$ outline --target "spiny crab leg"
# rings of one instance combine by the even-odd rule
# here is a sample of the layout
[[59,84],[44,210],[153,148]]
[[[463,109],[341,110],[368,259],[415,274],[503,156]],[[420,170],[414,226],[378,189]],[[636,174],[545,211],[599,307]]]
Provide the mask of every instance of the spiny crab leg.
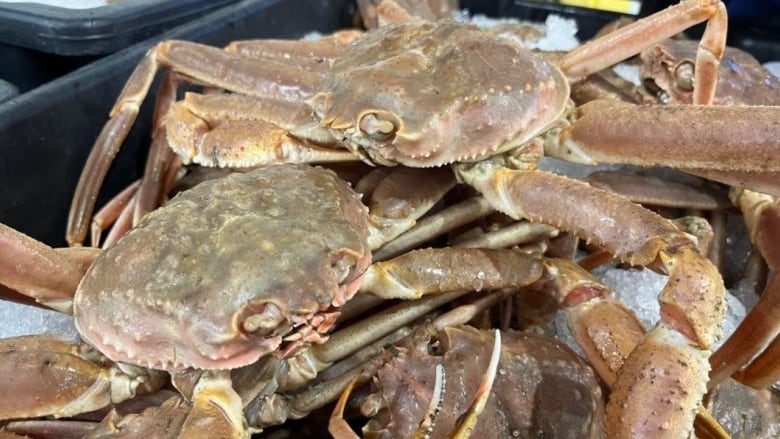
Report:
[[[200,95],[188,93],[183,100],[174,104],[168,115],[168,141],[172,149],[188,163],[224,167],[246,167],[288,162],[305,163],[345,162],[359,160],[352,153],[343,149],[322,147],[296,138],[296,130],[304,130],[311,126],[311,117],[299,104],[272,99],[229,94]],[[309,141],[329,144],[336,143],[334,138],[322,130],[308,130],[305,135]]]
[[199,83],[249,95],[261,95],[283,101],[300,102],[314,93],[322,78],[320,74],[301,68],[290,68],[286,63],[269,59],[260,60],[248,58],[213,47],[182,41],[165,41],[150,50],[134,71],[123,89],[110,113],[110,117],[94,145],[81,176],[74,197],[69,217],[66,238],[70,244],[79,244],[84,240],[99,189],[112,161],[130,130],[160,66],[168,67],[178,74],[191,78]]
[[616,30],[584,44],[564,55],[557,64],[567,76],[579,78],[587,76],[626,59],[657,43],[706,20],[707,24],[696,55],[694,79],[694,103],[705,105],[711,103],[715,92],[718,75],[717,71],[726,43],[727,15],[725,5],[719,0],[688,0]]
[[[614,293],[583,268],[569,261],[560,259],[549,259],[547,263],[548,279],[535,287],[556,298],[562,307],[567,324],[578,345],[582,348],[589,362],[608,386],[613,387],[626,359],[641,341],[646,332],[645,328],[632,311],[620,302],[614,299]],[[720,425],[705,408],[700,407],[696,416],[694,427],[698,436],[725,439],[730,437]]]
[[47,336],[24,336],[0,340],[0,364],[3,368],[0,404],[0,419],[44,416],[67,417],[96,410],[134,397],[137,391],[152,391],[162,385],[161,375],[146,372],[142,369],[129,366],[115,367],[98,354],[85,346],[78,346]]
[[[614,386],[614,391],[607,407],[607,419],[620,420],[620,424],[608,424],[607,437],[628,437],[673,429],[668,433],[679,435],[689,431],[696,410],[706,390],[709,348],[720,335],[720,326],[726,310],[725,291],[721,277],[713,265],[696,251],[692,242],[669,221],[616,195],[590,187],[583,183],[542,172],[511,171],[490,162],[482,162],[469,168],[458,167],[459,176],[477,189],[499,210],[515,218],[524,217],[534,221],[551,222],[553,226],[591,241],[628,263],[648,266],[669,275],[670,279],[659,296],[662,317],[658,326],[648,333],[627,360]],[[668,380],[672,390],[661,396],[649,381]],[[657,407],[656,416],[648,420],[645,409],[650,405]],[[670,404],[655,404],[659,398],[674,401]],[[669,371],[671,375],[659,376],[658,370]],[[602,226],[606,223],[616,225],[608,228]]]

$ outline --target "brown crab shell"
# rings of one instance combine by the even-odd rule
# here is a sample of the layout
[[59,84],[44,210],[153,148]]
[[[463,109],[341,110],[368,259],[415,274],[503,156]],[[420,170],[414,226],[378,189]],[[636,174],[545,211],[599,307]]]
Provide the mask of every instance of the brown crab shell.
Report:
[[[718,79],[714,103],[721,105],[778,105],[780,101],[780,80],[759,63],[753,56],[739,49],[726,47],[718,71]],[[692,102],[693,94],[691,90],[681,89],[677,84],[676,71],[682,64],[693,66],[698,48],[698,40],[666,40],[641,53],[640,75],[644,81],[650,81],[667,94],[669,104],[688,104]]]
[[[502,331],[502,344],[497,376],[486,404],[471,437],[488,438],[526,438],[547,437],[580,439],[601,437],[603,432],[604,402],[600,386],[592,369],[565,345],[554,339],[527,332]],[[374,393],[363,406],[364,414],[379,400],[381,407],[363,429],[366,439],[412,437],[417,430],[430,404],[435,380],[435,366],[442,363],[444,370],[444,388],[439,409],[427,438],[448,438],[455,431],[458,419],[466,412],[487,369],[493,345],[494,333],[463,326],[441,330],[438,337],[425,345],[422,350],[434,351],[433,355],[426,351],[401,349],[386,361],[374,378]]]
[[[386,26],[369,33],[351,44],[348,50],[335,61],[331,72],[324,81],[320,92],[307,101],[324,125],[352,149],[379,163],[398,163],[413,167],[430,167],[489,156],[528,142],[561,118],[569,100],[569,85],[563,73],[553,64],[523,48],[517,41],[499,37],[466,24],[444,20],[434,23],[419,22]],[[395,131],[387,138],[369,135],[362,123],[366,117],[392,123]]]
[[[338,315],[338,308],[355,293],[363,272],[369,264],[367,210],[353,190],[330,170],[294,165],[278,165],[206,182],[180,194],[165,206],[144,217],[138,226],[100,255],[82,280],[74,299],[75,323],[84,340],[114,360],[165,370],[235,368],[248,364],[269,353],[288,354],[302,344],[323,339],[318,334],[327,330]],[[264,331],[247,329],[259,323],[267,324]],[[279,326],[267,329],[268,321]]]

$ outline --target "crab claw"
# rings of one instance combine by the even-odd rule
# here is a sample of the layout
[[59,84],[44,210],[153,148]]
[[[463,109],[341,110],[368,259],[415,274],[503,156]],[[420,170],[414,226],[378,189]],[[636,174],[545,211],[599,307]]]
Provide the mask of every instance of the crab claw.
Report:
[[151,391],[163,384],[157,375],[150,375],[139,369],[131,367],[120,369],[110,366],[100,355],[88,348],[45,336],[25,336],[0,340],[0,419],[46,416],[65,417],[92,411],[132,398],[140,391]]

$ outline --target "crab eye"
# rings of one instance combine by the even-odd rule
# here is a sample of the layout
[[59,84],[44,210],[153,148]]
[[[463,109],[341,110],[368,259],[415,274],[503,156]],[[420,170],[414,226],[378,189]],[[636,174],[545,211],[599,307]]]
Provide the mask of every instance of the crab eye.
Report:
[[331,269],[332,269],[336,280],[339,285],[342,285],[352,278],[357,262],[354,258],[343,254],[337,257],[331,264]]
[[689,62],[682,62],[676,67],[675,72],[676,82],[676,86],[680,89],[688,92],[693,91],[694,85],[694,67],[693,63]]
[[248,333],[259,336],[265,336],[274,333],[278,328],[284,324],[286,320],[280,308],[272,303],[265,303],[257,308],[252,310],[252,314],[244,318],[241,324],[242,329]]
[[375,110],[361,114],[358,121],[358,127],[366,136],[373,140],[380,142],[384,142],[394,137],[399,128],[399,122],[396,116],[390,112]]

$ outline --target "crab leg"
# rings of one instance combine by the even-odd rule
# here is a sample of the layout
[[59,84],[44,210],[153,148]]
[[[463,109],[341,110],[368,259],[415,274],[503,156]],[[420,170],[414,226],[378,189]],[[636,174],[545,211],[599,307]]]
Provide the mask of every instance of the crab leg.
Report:
[[682,167],[678,170],[704,178],[721,182],[734,187],[743,188],[750,188],[756,191],[780,197],[780,172],[776,171],[770,171],[766,172],[758,171],[747,171],[733,170],[727,171],[712,169],[695,169]]
[[780,249],[777,244],[780,240],[780,199],[767,195],[748,190],[732,189],[731,198],[743,213],[750,236],[750,240],[754,243],[770,268],[774,271],[780,270]]
[[91,245],[98,248],[100,241],[102,232],[110,227],[121,216],[125,209],[129,209],[129,203],[133,200],[141,182],[140,180],[136,180],[114,197],[99,210],[92,219],[91,234]]
[[77,260],[7,226],[0,224],[0,246],[3,250],[0,256],[0,283],[25,295],[32,297],[38,302],[63,312],[70,313],[72,297],[89,264],[84,264]]
[[240,397],[236,393],[232,386],[229,371],[206,371],[195,387],[192,410],[182,426],[179,437],[186,438],[211,438],[215,437],[228,438],[249,438],[251,432],[246,429]]
[[136,225],[143,216],[161,205],[164,197],[164,189],[165,175],[174,160],[174,154],[168,146],[166,125],[168,112],[176,99],[177,90],[180,85],[186,83],[186,78],[169,71],[164,75],[157,93],[153,117],[152,142],[147,158],[144,171],[133,211],[132,226]]
[[130,130],[160,66],[169,67],[175,73],[191,78],[197,83],[250,95],[258,95],[299,103],[313,94],[323,76],[301,68],[291,68],[285,63],[267,59],[260,61],[238,55],[213,47],[182,41],[171,40],[163,42],[150,50],[131,75],[111,111],[109,120],[104,127],[94,145],[78,183],[69,215],[66,239],[73,245],[80,244],[85,238],[99,189],[112,161]]
[[[780,107],[762,106],[639,106],[609,101],[593,101],[574,110],[574,122],[560,133],[546,139],[545,153],[570,161],[588,164],[604,162],[649,166],[653,165],[741,172],[747,177],[745,186],[752,187],[749,171],[757,171],[759,178],[763,174],[780,172],[780,162],[777,158],[778,145],[777,140],[780,136]],[[622,120],[622,124],[614,124],[613,120]]]
[[565,54],[558,63],[564,73],[571,77],[584,77],[620,62],[694,25],[706,20],[707,24],[696,55],[694,103],[705,105],[711,103],[715,92],[718,76],[717,71],[726,43],[727,15],[725,6],[720,0],[687,0],[588,42]]
[[151,391],[163,383],[154,375],[144,375],[141,369],[129,367],[125,371],[101,365],[104,361],[83,346],[74,345],[51,337],[39,336],[24,336],[0,340],[0,364],[3,370],[0,376],[3,381],[0,402],[0,419],[44,416],[67,417],[103,408],[111,403],[117,403],[133,397],[137,391]]
[[[614,392],[607,407],[607,419],[621,419],[622,424],[608,426],[607,437],[628,437],[665,431],[671,436],[679,436],[690,430],[695,412],[706,389],[709,347],[720,334],[720,326],[726,309],[723,282],[715,267],[695,250],[690,240],[669,221],[616,195],[590,187],[583,183],[542,172],[511,171],[489,162],[483,162],[471,168],[458,167],[460,177],[476,188],[499,210],[515,218],[524,217],[533,221],[552,222],[555,227],[592,241],[627,263],[645,265],[669,275],[669,281],[660,294],[662,317],[658,326],[648,333],[627,360],[614,385]],[[651,384],[655,379],[669,381],[671,391],[658,399],[657,387]],[[645,416],[649,407],[653,407],[657,415],[649,419]],[[658,370],[670,371],[672,375],[660,376]],[[620,225],[605,228],[603,224]]]
[[415,250],[388,261],[373,263],[366,272],[360,290],[365,293],[369,293],[386,298],[416,299],[426,294],[463,290],[472,290],[479,291],[524,286],[534,282],[541,276],[542,265],[538,258],[514,250],[488,249],[443,248]]
[[114,409],[97,425],[89,435],[84,436],[84,439],[102,438],[100,439],[127,437],[136,437],[140,438],[151,437],[163,439],[178,439],[181,427],[191,412],[191,406],[179,396],[175,396],[166,400],[158,406],[152,406],[139,413],[133,413],[122,416]]
[[476,196],[450,206],[435,214],[422,219],[418,222],[408,231],[382,247],[373,254],[373,260],[377,261],[387,259],[399,255],[408,250],[414,248],[431,239],[474,221],[495,210],[483,197]]
[[369,247],[376,249],[391,241],[414,226],[419,218],[430,210],[450,190],[455,186],[455,179],[449,169],[443,168],[426,169],[398,167],[388,173],[372,190],[370,198],[367,202],[369,209],[369,222],[370,226]]
[[[542,289],[548,294],[556,298],[563,308],[567,324],[578,345],[582,348],[590,363],[609,387],[613,386],[626,359],[641,341],[646,331],[642,324],[631,310],[614,299],[614,293],[585,270],[572,262],[559,259],[549,259],[547,263],[548,279],[539,282]],[[700,407],[694,425],[698,437],[729,438],[728,434],[704,407]]]
[[707,210],[731,210],[733,206],[724,191],[702,185],[696,185],[701,187],[674,181],[668,181],[654,176],[640,174],[628,171],[598,171],[588,175],[585,180],[592,186],[611,191],[619,194],[638,204],[688,209]]
[[547,225],[525,221],[521,221],[506,226],[494,231],[487,232],[479,236],[458,239],[452,241],[452,246],[456,247],[475,248],[509,248],[517,245],[537,242],[547,238],[553,238],[558,236],[558,230]]
[[277,40],[273,39],[259,40],[245,40],[232,42],[224,49],[228,52],[260,60],[268,59],[283,60],[295,66],[318,72],[324,73],[328,71],[333,61],[344,52],[347,45],[363,34],[361,30],[343,30],[315,40]]
[[739,369],[758,353],[769,345],[765,353],[758,357],[739,377],[745,379],[745,383],[752,386],[771,384],[770,379],[778,376],[780,369],[776,365],[778,337],[780,333],[780,324],[777,311],[780,307],[780,277],[776,274],[780,266],[780,253],[777,249],[777,241],[780,228],[780,203],[775,197],[746,190],[732,189],[732,198],[744,213],[745,221],[750,234],[750,238],[775,274],[765,288],[763,294],[732,335],[713,355],[711,359],[712,368],[710,384],[711,389]]

